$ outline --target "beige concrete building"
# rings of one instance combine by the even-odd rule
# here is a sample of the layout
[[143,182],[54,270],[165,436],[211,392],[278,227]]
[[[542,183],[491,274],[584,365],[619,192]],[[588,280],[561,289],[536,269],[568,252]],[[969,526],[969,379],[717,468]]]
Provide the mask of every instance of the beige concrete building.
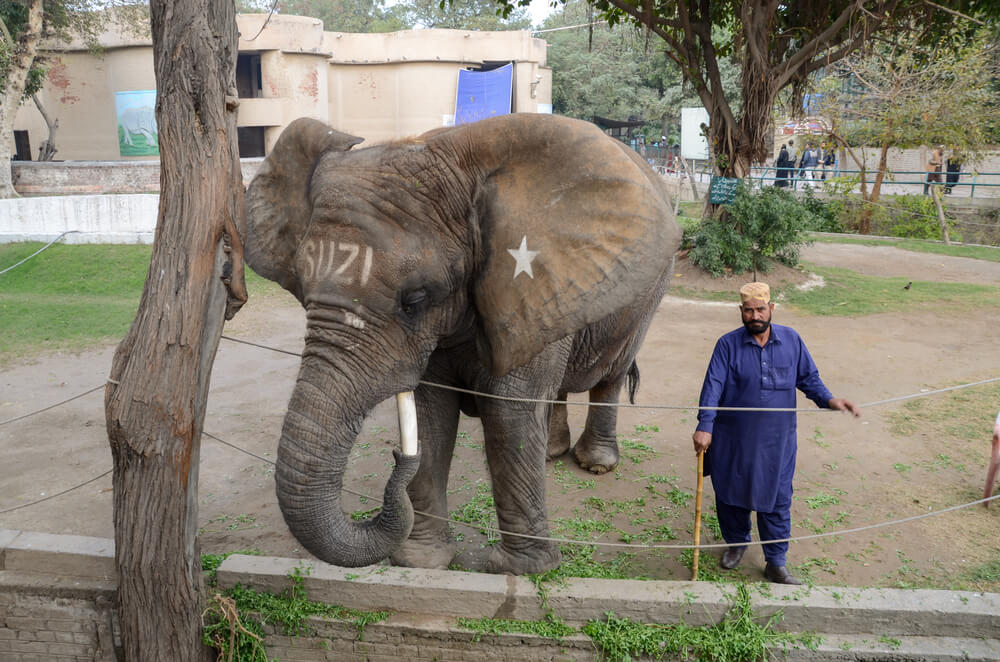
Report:
[[[238,118],[241,157],[262,156],[270,149],[282,128],[295,118],[309,116],[374,143],[411,135],[454,123],[459,69],[488,71],[509,64],[513,67],[511,112],[551,112],[551,71],[546,65],[546,43],[525,31],[485,32],[458,30],[416,30],[375,34],[325,32],[321,21],[307,17],[253,14],[237,16],[240,33],[237,80],[240,103]],[[91,55],[81,43],[52,48],[50,74],[40,97],[50,115],[59,122],[56,140],[59,160],[114,160],[157,157],[152,149],[156,139],[153,118],[155,84],[151,40],[107,32],[102,39],[104,56]],[[45,122],[33,103],[23,104],[15,120],[17,151],[20,158],[36,158],[38,147],[48,134]]]

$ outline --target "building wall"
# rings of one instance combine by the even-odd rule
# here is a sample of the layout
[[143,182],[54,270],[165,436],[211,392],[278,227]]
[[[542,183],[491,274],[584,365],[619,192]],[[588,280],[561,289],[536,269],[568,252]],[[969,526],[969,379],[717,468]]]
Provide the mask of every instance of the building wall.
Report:
[[[458,70],[495,62],[515,62],[515,112],[548,112],[551,108],[551,70],[546,67],[546,44],[526,31],[484,32],[453,30],[416,30],[377,34],[324,33],[322,21],[306,17],[273,15],[262,32],[267,15],[238,15],[239,53],[260,56],[261,76],[260,97],[240,99],[238,126],[265,128],[265,147],[268,151],[284,127],[297,117],[307,116],[331,123],[334,127],[365,138],[368,144],[409,136],[442,126],[454,115]],[[155,89],[151,40],[106,33],[101,40],[106,48],[103,58],[90,54],[82,43],[62,44],[52,50],[52,70],[39,97],[49,113],[58,120],[57,160],[122,160],[151,158],[119,156],[115,92]],[[15,121],[15,130],[28,130],[33,159],[48,133],[43,119],[32,102],[21,106]]]

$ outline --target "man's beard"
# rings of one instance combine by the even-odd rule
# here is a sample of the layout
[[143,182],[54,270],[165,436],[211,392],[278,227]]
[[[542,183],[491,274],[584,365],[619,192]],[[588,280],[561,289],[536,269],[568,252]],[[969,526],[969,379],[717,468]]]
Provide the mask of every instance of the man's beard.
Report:
[[753,320],[744,322],[744,326],[751,335],[760,335],[767,331],[770,325],[770,321]]

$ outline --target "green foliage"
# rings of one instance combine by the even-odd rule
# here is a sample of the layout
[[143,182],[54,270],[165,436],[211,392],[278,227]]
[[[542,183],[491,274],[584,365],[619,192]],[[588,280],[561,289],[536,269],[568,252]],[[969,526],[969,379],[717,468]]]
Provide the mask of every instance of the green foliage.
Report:
[[734,201],[728,208],[728,218],[704,221],[690,255],[694,263],[718,277],[729,271],[738,274],[753,270],[767,273],[773,259],[792,267],[797,263],[801,247],[809,242],[804,233],[815,223],[813,214],[789,192],[777,187],[765,187],[757,193],[740,181]]
[[892,241],[883,239],[844,237],[817,237],[813,240],[819,242],[842,243],[854,243],[872,246],[891,246],[903,250],[969,258],[996,262],[1000,262],[1000,247],[978,246],[946,245],[942,243],[916,240],[900,241]]
[[997,114],[996,80],[1000,75],[1000,43],[995,39],[995,27],[987,26],[972,32],[949,27],[939,32],[931,43],[918,44],[919,36],[903,31],[875,44],[871,50],[857,53],[831,66],[819,86],[823,92],[821,113],[834,121],[844,139],[851,145],[887,146],[902,148],[941,144],[963,151],[967,157],[989,144]]
[[[387,9],[384,0],[282,0],[280,11],[284,14],[311,17],[323,21],[323,30],[334,32],[369,33],[386,32],[406,29],[412,27],[395,8]],[[268,12],[273,3],[269,0],[247,0],[241,10],[253,12]]]
[[677,221],[683,231],[680,249],[688,249],[694,247],[696,238],[701,229],[701,219],[684,216],[678,216]]
[[804,194],[799,200],[808,213],[808,230],[820,232],[826,232],[839,233],[844,231],[844,226],[841,218],[844,206],[840,199],[835,197],[828,200],[823,200],[815,197],[812,187],[806,187]]
[[[680,68],[666,56],[660,44],[647,33],[625,25],[596,25],[591,29],[569,29],[544,34],[548,47],[548,61],[553,73],[552,94],[553,112],[590,121],[595,115],[620,120],[639,117],[649,123],[637,131],[645,135],[647,144],[661,139],[666,134],[669,145],[679,142],[680,108],[688,106],[701,106],[701,101],[690,85],[685,85]],[[549,17],[544,24],[545,28],[556,28],[584,24],[592,20],[586,0],[569,0],[560,12]],[[722,64],[722,86],[735,98],[739,98],[739,67],[725,59]]]
[[[78,349],[123,336],[134,318],[142,291],[151,254],[149,245],[72,245],[56,244],[0,276],[0,362],[25,353],[53,349]],[[45,246],[39,242],[0,244],[0,270],[10,267]],[[281,291],[278,286],[246,269],[246,279],[251,296],[273,295]]]
[[367,625],[385,620],[390,614],[384,611],[370,612],[309,601],[304,586],[304,579],[309,570],[299,567],[290,572],[291,587],[280,595],[260,592],[238,585],[223,595],[218,594],[203,616],[204,626],[202,636],[203,643],[218,650],[222,659],[233,659],[243,662],[268,662],[262,643],[265,624],[280,625],[285,636],[297,636],[311,632],[305,625],[306,619],[316,616],[351,622],[355,625],[360,641]]
[[418,28],[438,28],[467,29],[489,31],[520,30],[530,28],[530,17],[524,8],[501,8],[491,0],[408,0],[408,2],[396,4],[388,10],[388,16],[404,23],[407,27]]
[[965,306],[996,306],[1000,301],[1000,288],[995,287],[960,283],[942,283],[914,280],[909,290],[904,290],[904,286],[909,282],[908,278],[867,276],[843,269],[810,266],[809,270],[823,277],[827,286],[804,291],[792,288],[785,291],[784,295],[788,303],[813,314],[833,316],[851,316],[900,311],[912,311],[925,307],[934,306],[939,309],[946,305]]
[[500,540],[497,531],[499,527],[496,515],[496,508],[490,483],[486,482],[477,482],[474,496],[468,503],[450,512],[450,517],[457,521],[478,526],[480,533],[487,536],[489,544],[494,544]]
[[583,630],[601,650],[606,660],[627,662],[638,656],[646,656],[658,660],[673,656],[704,662],[748,662],[766,659],[773,650],[791,646],[815,649],[820,639],[814,635],[779,632],[774,627],[780,618],[780,611],[761,625],[754,616],[749,591],[744,584],[739,584],[729,611],[721,622],[713,626],[695,627],[684,625],[652,625],[635,623],[626,618],[616,618],[610,611],[604,621],[590,620]]
[[[939,219],[937,215],[936,206],[931,196],[917,195],[895,195],[882,200],[883,204],[873,207],[871,225],[873,234],[916,239],[930,239],[941,240],[942,236]],[[946,217],[950,240],[961,241],[961,236],[954,219]]]
[[458,627],[478,633],[473,641],[479,641],[483,635],[494,635],[504,633],[512,633],[531,634],[559,641],[563,638],[577,633],[579,631],[567,625],[550,611],[541,621],[525,621],[506,619],[497,619],[483,618],[479,619],[463,618],[458,618]]
[[216,574],[218,569],[226,558],[235,554],[246,555],[260,555],[261,551],[257,549],[246,549],[220,554],[202,554],[201,559],[201,565],[202,571],[206,573],[206,581],[209,586],[215,586],[216,582]]

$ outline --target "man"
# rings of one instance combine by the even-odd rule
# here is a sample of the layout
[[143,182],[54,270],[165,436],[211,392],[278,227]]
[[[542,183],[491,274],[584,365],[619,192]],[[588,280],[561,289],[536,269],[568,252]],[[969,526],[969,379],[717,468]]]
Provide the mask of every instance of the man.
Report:
[[[724,411],[703,408],[698,415],[698,424],[693,436],[696,454],[706,450],[704,474],[712,477],[721,532],[727,543],[750,542],[750,511],[756,511],[760,540],[776,540],[790,537],[790,511],[796,452],[796,416],[794,412]],[[796,330],[771,323],[773,307],[767,283],[753,282],[740,289],[743,326],[719,338],[708,367],[700,397],[701,407],[795,408],[797,387],[819,406],[860,415],[859,407],[846,399],[834,398],[819,377],[818,370]],[[774,583],[801,584],[785,569],[788,543],[763,544],[766,578]],[[726,549],[720,564],[724,569],[736,568],[746,549],[745,545]]]
[[800,163],[800,176],[805,182],[812,182],[815,178],[814,172],[818,165],[819,161],[818,154],[812,143],[808,143],[803,154]]

